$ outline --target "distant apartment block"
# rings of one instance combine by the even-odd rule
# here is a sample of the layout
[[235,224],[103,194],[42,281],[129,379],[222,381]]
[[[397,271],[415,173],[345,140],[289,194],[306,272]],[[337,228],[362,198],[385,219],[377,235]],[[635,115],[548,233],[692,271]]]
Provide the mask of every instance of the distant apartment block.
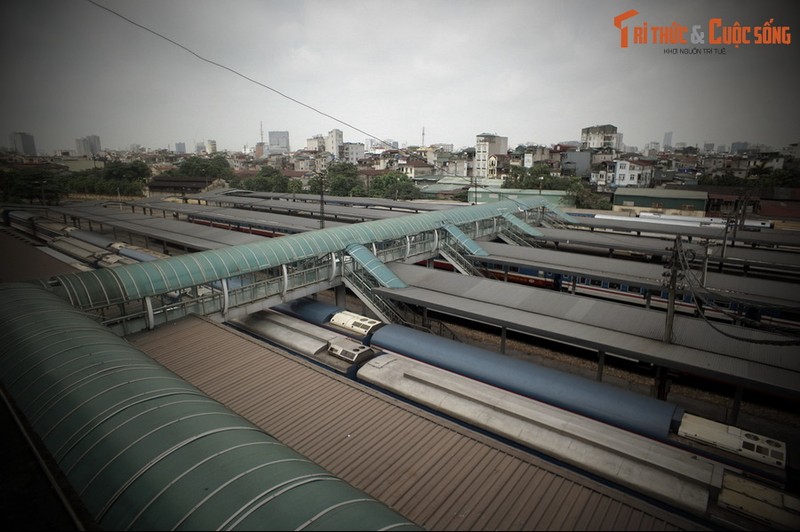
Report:
[[306,147],[306,151],[321,152],[325,151],[325,138],[321,135],[314,135],[316,136],[307,139]]
[[489,177],[489,157],[492,155],[506,155],[508,150],[508,138],[499,136],[494,134],[483,133],[476,137],[474,169],[474,176],[480,178],[485,178]]
[[746,151],[749,149],[749,142],[737,141],[739,142],[732,142],[730,148],[730,153],[734,154]]
[[217,145],[216,140],[210,139],[209,139],[206,144],[206,151],[208,154],[212,154],[217,152]]
[[175,152],[179,154],[185,154],[186,152],[186,146],[184,142],[176,142],[175,145]]
[[76,151],[79,156],[92,156],[96,155],[102,151],[100,139],[98,135],[90,135],[88,136],[76,139]]
[[12,132],[9,138],[11,150],[23,155],[30,155],[34,156],[37,154],[35,144],[34,137],[28,133],[20,132]]
[[338,159],[342,162],[347,162],[356,165],[360,159],[365,158],[365,146],[361,143],[354,143],[346,142],[341,145]]
[[667,151],[673,148],[672,141],[673,131],[668,131],[670,132],[665,132],[663,139],[663,148],[666,152]]
[[617,127],[610,124],[599,125],[583,128],[581,132],[581,149],[588,149],[611,148],[615,150],[620,150],[622,146],[622,134],[618,132]]
[[329,132],[327,136],[325,136],[325,151],[331,154],[337,158],[339,157],[340,149],[343,143],[343,132],[338,129],[334,129]]
[[268,133],[269,149],[269,154],[287,154],[291,152],[290,148],[289,131],[271,131]]
[[399,148],[399,142],[395,140],[389,138],[385,139],[368,138],[365,142],[365,152],[380,152],[389,149],[395,149],[395,150]]
[[648,187],[652,181],[653,173],[653,164],[649,161],[636,161],[616,160],[615,163],[614,173],[612,179],[612,184],[617,187],[639,187],[644,188]]
[[523,156],[523,168],[533,168],[538,163],[542,163],[551,159],[551,152],[549,147],[543,146],[530,146],[525,149]]
[[452,153],[454,150],[454,145],[452,144],[442,143],[439,143],[435,144],[431,144],[431,147],[435,149],[435,150],[442,151],[448,153]]
[[592,155],[591,151],[583,150],[581,151],[571,150],[561,153],[561,168],[562,174],[583,177],[588,177],[591,173],[591,165]]

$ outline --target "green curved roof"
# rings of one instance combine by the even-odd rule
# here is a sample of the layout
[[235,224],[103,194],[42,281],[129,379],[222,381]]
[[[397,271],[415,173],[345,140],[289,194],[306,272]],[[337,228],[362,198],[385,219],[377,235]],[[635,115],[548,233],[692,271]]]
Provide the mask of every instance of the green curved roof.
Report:
[[293,530],[302,527],[325,530],[415,530],[419,528],[389,508],[321,468],[182,379],[54,294],[30,283],[0,283],[0,382],[41,440],[101,530],[216,530],[220,529]]

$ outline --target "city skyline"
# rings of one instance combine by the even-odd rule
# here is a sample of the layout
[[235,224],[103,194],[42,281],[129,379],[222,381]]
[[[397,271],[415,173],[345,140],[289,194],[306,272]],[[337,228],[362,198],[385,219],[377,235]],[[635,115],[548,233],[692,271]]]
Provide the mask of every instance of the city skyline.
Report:
[[[492,133],[509,138],[509,147],[527,143],[547,145],[580,139],[582,128],[613,123],[623,135],[623,143],[641,148],[673,131],[673,143],[729,145],[738,141],[780,147],[800,141],[800,112],[794,102],[791,70],[800,58],[795,43],[766,45],[661,44],[634,42],[636,27],[679,24],[705,26],[716,16],[725,24],[762,25],[765,21],[793,32],[799,19],[783,2],[585,2],[503,1],[495,3],[438,1],[358,2],[285,1],[183,2],[96,2],[218,64],[214,65],[86,0],[12,2],[0,7],[7,80],[1,92],[0,133],[23,131],[32,135],[41,154],[72,147],[76,138],[97,134],[108,149],[123,149],[135,144],[158,150],[216,140],[220,151],[239,151],[260,141],[260,131],[288,131],[294,149],[305,145],[305,139],[340,128],[346,142],[363,142],[369,137],[390,138],[410,146],[424,144],[453,144],[456,149],[474,145],[477,134]],[[614,18],[633,9],[638,12],[615,27]],[[621,47],[622,33],[631,30],[629,47]]]

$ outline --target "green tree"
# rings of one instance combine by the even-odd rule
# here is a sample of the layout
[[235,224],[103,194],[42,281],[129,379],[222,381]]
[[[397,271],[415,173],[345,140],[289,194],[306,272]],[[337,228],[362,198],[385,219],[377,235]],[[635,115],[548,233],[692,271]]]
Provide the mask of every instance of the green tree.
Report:
[[252,180],[247,180],[245,188],[251,190],[287,193],[289,180],[281,171],[276,168],[269,166],[263,166],[255,179],[258,184],[257,189],[247,184]]
[[363,192],[357,168],[354,164],[345,162],[334,163],[329,166],[326,174],[327,184],[327,189],[331,195],[340,196],[349,196],[358,195],[359,189]]
[[218,154],[211,158],[206,158],[194,155],[187,158],[178,166],[177,175],[194,177],[215,179],[219,178],[226,179],[231,179],[233,176],[233,172],[228,162],[223,155]]
[[110,162],[106,164],[103,173],[103,178],[119,181],[139,181],[143,182],[153,174],[147,164],[140,160],[136,160],[128,163],[116,161]]
[[782,169],[780,170],[773,170],[760,176],[758,180],[758,186],[766,188],[782,187],[789,188],[800,188],[800,171],[796,169]]
[[[539,189],[540,187],[544,189],[557,189],[558,183],[552,179],[559,179],[550,177],[550,167],[544,164],[536,164],[532,168],[512,167],[508,177],[505,179],[501,188],[532,189]],[[562,191],[569,183],[563,183]]]
[[602,195],[594,193],[587,186],[582,183],[580,179],[574,179],[567,189],[567,197],[574,199],[576,208],[603,210],[612,210],[612,205],[608,198]]
[[372,181],[370,191],[370,196],[399,200],[416,199],[420,197],[420,191],[413,183],[409,177],[400,172],[393,171],[376,177]]
[[315,194],[328,193],[329,189],[329,181],[327,178],[327,171],[320,171],[322,172],[315,173],[314,176],[309,179],[308,184],[308,192],[311,194]]
[[287,188],[287,192],[292,193],[303,193],[303,185],[301,180],[297,179],[293,179],[289,181]]
[[461,190],[460,190],[452,195],[452,199],[456,201],[463,202],[468,202],[468,190],[469,189],[465,188]]
[[268,178],[260,176],[257,176],[243,180],[238,188],[242,188],[246,190],[252,191],[263,192],[268,192],[272,191],[272,181]]

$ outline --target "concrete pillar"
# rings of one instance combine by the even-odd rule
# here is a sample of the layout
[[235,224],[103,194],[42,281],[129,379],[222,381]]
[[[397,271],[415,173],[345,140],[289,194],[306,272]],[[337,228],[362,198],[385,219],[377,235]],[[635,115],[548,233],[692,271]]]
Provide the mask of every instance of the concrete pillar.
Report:
[[342,308],[346,308],[346,288],[344,284],[340,284],[334,288],[334,296],[335,306]]
[[602,378],[604,369],[605,359],[605,351],[598,351],[598,362],[596,380],[602,383]]

